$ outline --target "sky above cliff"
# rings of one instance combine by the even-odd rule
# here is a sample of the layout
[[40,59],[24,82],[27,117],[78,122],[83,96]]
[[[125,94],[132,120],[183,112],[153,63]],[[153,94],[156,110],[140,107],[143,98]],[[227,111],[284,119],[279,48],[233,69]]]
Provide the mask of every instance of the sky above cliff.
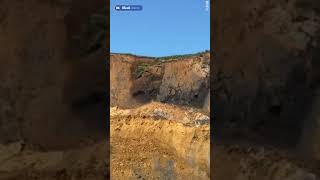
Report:
[[[206,9],[206,0],[111,0],[110,9],[110,44],[111,52],[116,53],[129,53],[138,55],[159,57],[164,56],[194,53],[210,49],[210,10]],[[115,10],[115,5],[143,5],[143,11],[119,11]]]

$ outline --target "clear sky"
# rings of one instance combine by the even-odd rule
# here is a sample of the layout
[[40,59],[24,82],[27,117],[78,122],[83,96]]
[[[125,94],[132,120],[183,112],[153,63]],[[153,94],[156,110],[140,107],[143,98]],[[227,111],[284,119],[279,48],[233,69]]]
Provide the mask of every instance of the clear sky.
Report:
[[[160,56],[187,54],[199,52],[210,49],[210,10],[206,12],[206,0],[111,0],[110,13],[110,46],[112,53],[130,53],[138,55],[159,57]],[[143,5],[143,11],[115,11],[115,5]]]

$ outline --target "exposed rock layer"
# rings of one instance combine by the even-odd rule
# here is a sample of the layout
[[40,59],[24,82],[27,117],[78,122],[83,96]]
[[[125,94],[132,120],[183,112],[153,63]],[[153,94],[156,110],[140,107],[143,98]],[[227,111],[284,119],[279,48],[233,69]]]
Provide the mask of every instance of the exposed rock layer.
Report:
[[169,103],[184,105],[188,105],[201,108],[205,105],[205,100],[208,96],[209,90],[209,77],[210,53],[201,53],[203,54],[166,60],[161,60],[153,58],[141,57],[128,55],[114,54],[110,56],[110,97],[112,106],[129,107],[134,107],[153,100]]
[[[209,168],[210,170],[210,141],[209,118],[190,107],[187,108],[159,103],[150,103],[135,109],[128,109],[124,110],[117,108],[111,108],[111,163],[111,178],[116,179],[137,178],[142,177],[146,179],[170,179],[174,178],[181,179],[209,179],[210,175]],[[207,118],[206,122],[203,117]]]

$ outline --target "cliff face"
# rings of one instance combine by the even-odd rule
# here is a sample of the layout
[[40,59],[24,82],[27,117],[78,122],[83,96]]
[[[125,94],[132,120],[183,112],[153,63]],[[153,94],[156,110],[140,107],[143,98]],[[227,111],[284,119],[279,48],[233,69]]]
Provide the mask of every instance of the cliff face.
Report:
[[[110,106],[119,106],[130,107],[134,106],[138,103],[138,99],[133,97],[135,93],[133,89],[135,85],[135,80],[137,75],[134,74],[139,72],[136,72],[135,69],[138,69],[138,64],[147,63],[152,63],[153,60],[146,58],[137,58],[133,56],[127,55],[111,55],[110,60]],[[143,69],[140,70],[143,71]]]
[[[288,146],[294,149],[302,140],[307,142],[308,138],[300,139],[310,121],[315,122],[317,117],[310,118],[310,114],[314,114],[314,109],[318,109],[315,97],[319,87],[319,29],[320,25],[319,4],[315,1],[247,1],[243,2],[231,0],[214,2],[214,10],[215,14],[213,21],[215,59],[212,63],[215,70],[211,71],[212,85],[216,118],[215,123],[218,135],[224,137],[230,137],[234,135],[256,141]],[[303,146],[302,149],[308,149],[310,144],[317,144],[318,137],[311,136],[315,139],[307,145]],[[319,153],[318,151],[309,149],[308,152]],[[317,127],[311,131],[318,131]]]
[[88,54],[79,53],[79,45],[73,41],[74,35],[79,34],[79,29],[86,24],[90,16],[98,11],[101,7],[105,6],[105,1],[96,0],[92,1],[70,1],[60,0],[50,1],[46,0],[42,1],[35,0],[23,1],[0,0],[0,90],[0,179],[106,179],[107,165],[107,157],[109,144],[105,142],[106,136],[106,108],[105,103],[107,81],[105,49]]
[[[13,1],[1,0],[0,5],[0,48],[1,63],[0,78],[1,82],[0,89],[0,101],[1,105],[0,112],[0,142],[5,143],[22,139],[45,147],[72,146],[77,144],[76,136],[81,136],[80,130],[84,131],[87,116],[74,109],[73,105],[77,100],[96,92],[101,93],[106,83],[106,70],[99,71],[105,66],[105,54],[97,53],[88,57],[79,57],[72,53],[71,47],[75,47],[71,40],[73,34],[77,34],[78,29],[91,14],[95,13],[104,2],[93,1],[89,4],[83,1],[28,1]],[[70,132],[74,132],[74,137],[70,137],[70,141],[59,142],[64,134]],[[93,114],[105,115],[102,107]],[[91,107],[87,106],[87,111],[92,111]],[[91,59],[96,63],[87,63]],[[91,78],[97,81],[88,80],[84,78]],[[65,123],[73,121],[70,125]],[[74,126],[79,126],[78,131]],[[79,116],[84,118],[78,120]]]
[[153,58],[122,54],[111,54],[110,61],[110,139],[112,152],[110,160],[112,164],[110,170],[111,178],[122,179],[134,179],[138,178],[149,179],[210,179],[210,173],[209,163],[210,155],[210,117],[204,114],[209,114],[210,110],[209,93],[209,86],[210,54],[206,52],[192,55],[164,58]]
[[161,101],[172,102],[176,102],[184,104],[191,104],[195,106],[202,107],[207,94],[209,93],[209,81],[210,59],[210,55],[208,52],[207,54],[203,54],[198,57],[188,58],[180,60],[169,62],[164,65],[164,72],[162,82],[159,90],[158,99]]
[[0,48],[1,62],[1,73],[0,77],[2,82],[0,90],[1,98],[1,103],[4,108],[1,108],[1,141],[9,141],[16,140],[22,137],[22,129],[28,131],[28,126],[32,126],[32,123],[39,123],[40,130],[45,123],[41,119],[47,119],[48,123],[51,119],[56,119],[57,117],[51,117],[45,118],[47,114],[53,114],[58,117],[62,112],[48,112],[51,111],[59,111],[54,107],[58,106],[56,99],[60,99],[62,82],[63,79],[62,74],[56,72],[63,72],[63,60],[66,58],[64,52],[66,48],[66,34],[63,21],[64,14],[60,14],[64,11],[57,6],[51,6],[47,3],[1,1],[2,16],[0,27],[1,34],[0,40],[2,44]]
[[112,106],[133,107],[153,100],[158,101],[182,105],[190,105],[195,107],[202,108],[205,103],[205,99],[208,95],[209,91],[209,71],[210,57],[209,53],[201,53],[203,54],[186,57],[182,57],[178,59],[160,60],[152,58],[146,58],[127,55],[111,55],[110,62],[110,97]]

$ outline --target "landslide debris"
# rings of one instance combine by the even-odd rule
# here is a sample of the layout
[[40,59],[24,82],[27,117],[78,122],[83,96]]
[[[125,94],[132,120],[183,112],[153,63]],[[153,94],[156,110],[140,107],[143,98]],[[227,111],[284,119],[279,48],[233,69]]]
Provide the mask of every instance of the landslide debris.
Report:
[[127,54],[111,54],[110,59],[110,101],[111,105],[110,112],[110,134],[111,156],[110,163],[112,179],[210,179],[210,109],[209,81],[210,61],[210,52],[197,53],[197,54],[159,58],[144,57]]
[[111,133],[110,144],[111,142],[111,179],[125,179],[128,177],[133,179],[209,179],[210,177],[210,132],[209,117],[203,114],[198,110],[191,107],[183,107],[155,102],[132,109],[121,109],[113,106],[110,110],[111,117],[110,121]]

